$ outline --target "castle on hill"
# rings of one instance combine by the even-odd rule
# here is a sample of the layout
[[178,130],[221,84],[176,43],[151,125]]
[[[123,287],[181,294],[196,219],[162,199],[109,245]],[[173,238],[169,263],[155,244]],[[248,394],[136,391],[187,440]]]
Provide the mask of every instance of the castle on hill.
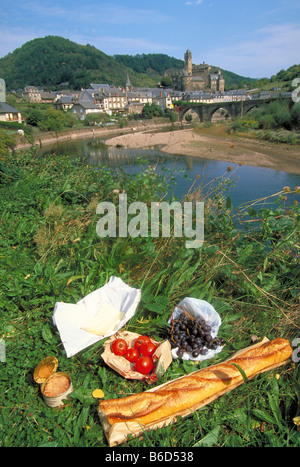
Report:
[[204,62],[199,65],[193,65],[192,60],[192,52],[188,49],[184,56],[184,68],[179,70],[177,69],[169,69],[164,73],[171,78],[175,89],[183,91],[197,91],[202,90],[214,92],[224,92],[225,86],[225,80],[220,69],[209,65]]

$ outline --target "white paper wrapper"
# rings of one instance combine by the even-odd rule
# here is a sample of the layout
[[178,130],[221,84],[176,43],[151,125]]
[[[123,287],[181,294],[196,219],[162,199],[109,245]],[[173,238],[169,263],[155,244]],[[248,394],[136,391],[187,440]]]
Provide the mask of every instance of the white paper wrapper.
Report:
[[[112,276],[107,284],[91,293],[75,304],[70,304],[61,302],[57,302],[54,307],[53,322],[56,326],[58,330],[68,358],[74,355],[85,348],[95,343],[100,340],[110,336],[122,328],[135,313],[137,307],[141,297],[141,293],[140,289],[131,288],[127,285],[119,278]],[[97,315],[103,303],[108,304],[120,311],[124,313],[123,318],[112,331],[102,336],[86,331],[82,328],[86,323]]]
[[[174,310],[172,317],[168,320],[171,324],[172,318],[175,319],[183,312],[182,307],[191,315],[195,317],[199,317],[203,318],[208,325],[211,326],[211,335],[213,338],[217,336],[219,328],[221,324],[221,318],[212,305],[207,302],[206,301],[194,298],[186,297],[180,302]],[[191,357],[193,356],[185,351],[181,358],[185,360],[201,361],[212,358],[213,356],[221,351],[223,347],[219,346],[215,349],[208,349],[207,355],[200,355],[197,357]],[[172,351],[172,355],[174,359],[178,358],[177,353],[178,348],[174,348]]]

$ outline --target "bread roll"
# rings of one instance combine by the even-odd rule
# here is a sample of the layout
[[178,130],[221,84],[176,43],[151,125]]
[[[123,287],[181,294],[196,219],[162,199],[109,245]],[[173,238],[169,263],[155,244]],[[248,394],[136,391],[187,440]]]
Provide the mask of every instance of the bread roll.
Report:
[[129,426],[138,426],[142,428],[157,426],[162,426],[160,422],[176,415],[186,414],[204,405],[225,392],[236,387],[244,381],[242,373],[235,365],[242,369],[249,379],[259,373],[280,365],[292,355],[292,349],[288,341],[282,338],[278,338],[261,345],[244,351],[227,361],[195,372],[177,379],[145,392],[118,399],[102,400],[99,405],[99,415],[106,432],[117,424],[125,424]]

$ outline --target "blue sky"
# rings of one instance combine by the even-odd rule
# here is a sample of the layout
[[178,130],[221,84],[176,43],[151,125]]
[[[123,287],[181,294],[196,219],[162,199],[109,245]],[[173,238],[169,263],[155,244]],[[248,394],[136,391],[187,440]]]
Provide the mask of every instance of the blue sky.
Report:
[[85,0],[34,0],[12,1],[0,0],[0,58],[31,39],[52,35],[61,36],[81,44],[91,44],[108,55],[121,54],[162,53],[182,59],[187,47],[192,51],[193,63],[198,64],[204,61],[239,74],[256,78],[275,75],[279,70],[300,62],[300,0],[253,0],[246,2],[242,0],[153,0],[146,1],[136,0]]

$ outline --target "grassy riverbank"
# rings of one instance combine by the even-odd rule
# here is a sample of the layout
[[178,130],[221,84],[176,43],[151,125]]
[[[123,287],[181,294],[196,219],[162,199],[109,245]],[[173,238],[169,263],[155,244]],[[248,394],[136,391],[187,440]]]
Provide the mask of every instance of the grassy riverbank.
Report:
[[[1,320],[1,335],[6,347],[6,363],[1,363],[0,384],[0,447],[61,446],[66,447],[107,446],[97,413],[98,400],[92,398],[92,390],[101,387],[107,399],[148,389],[141,383],[126,380],[109,369],[101,359],[102,341],[67,359],[52,317],[55,301],[74,303],[90,292],[104,285],[112,275],[121,277],[128,285],[142,289],[142,297],[135,316],[127,325],[127,330],[148,334],[159,340],[166,338],[167,322],[174,307],[183,297],[191,296],[211,302],[223,320],[219,335],[227,340],[226,347],[212,361],[196,364],[175,360],[158,383],[169,380],[227,358],[256,339],[284,337],[292,341],[299,336],[299,214],[299,205],[295,204],[286,210],[288,189],[276,196],[278,205],[258,211],[255,205],[242,208],[234,212],[224,190],[227,183],[220,178],[220,185],[205,200],[205,243],[200,249],[186,249],[184,238],[99,238],[96,233],[96,205],[103,200],[118,203],[118,193],[125,189],[129,203],[136,201],[150,202],[161,199],[173,175],[167,171],[159,174],[145,162],[145,170],[135,176],[101,167],[91,170],[85,162],[71,161],[68,157],[48,156],[38,159],[32,150],[10,156],[1,155],[0,180],[1,232],[0,242]],[[126,443],[128,447],[186,447],[207,445],[228,446],[299,446],[299,433],[293,419],[300,411],[299,363],[292,361],[281,368],[261,375],[173,425],[150,433]],[[71,398],[62,409],[48,408],[42,401],[38,386],[33,379],[33,371],[38,362],[47,355],[55,355],[59,361],[59,369],[70,374],[75,388]],[[190,191],[189,199],[202,200],[201,194]]]

